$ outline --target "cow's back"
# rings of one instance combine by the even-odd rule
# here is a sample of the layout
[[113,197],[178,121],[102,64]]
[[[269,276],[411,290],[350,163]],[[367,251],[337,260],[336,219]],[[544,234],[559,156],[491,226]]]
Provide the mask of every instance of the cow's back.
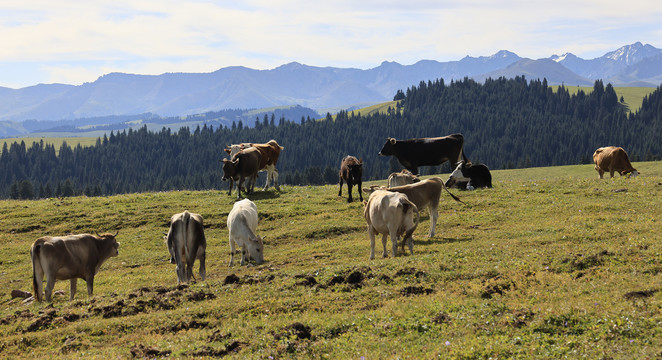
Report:
[[230,232],[239,231],[245,226],[249,228],[251,231],[256,232],[258,221],[257,206],[253,202],[248,199],[245,199],[240,201],[235,202],[232,209],[228,215],[227,225]]
[[236,154],[235,157],[239,160],[237,172],[246,176],[257,173],[260,169],[260,167],[262,156],[261,152],[255,147],[250,147],[252,148],[245,149]]

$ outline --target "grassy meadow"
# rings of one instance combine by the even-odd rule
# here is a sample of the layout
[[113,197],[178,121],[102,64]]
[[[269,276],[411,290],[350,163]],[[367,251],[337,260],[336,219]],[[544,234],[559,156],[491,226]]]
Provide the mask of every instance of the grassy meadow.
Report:
[[[641,359],[662,357],[662,162],[642,162],[633,164],[642,174],[636,178],[599,179],[591,165],[493,171],[494,188],[465,192],[453,190],[467,205],[459,204],[443,193],[436,236],[428,240],[429,218],[427,210],[421,211],[421,222],[414,235],[414,256],[401,252],[399,257],[369,259],[369,244],[361,202],[346,203],[346,186],[339,198],[337,185],[258,190],[250,197],[259,207],[258,235],[265,236],[265,264],[228,267],[229,250],[226,220],[235,198],[218,191],[183,191],[24,201],[0,200],[0,358],[119,358],[165,356],[182,357],[379,359],[401,358],[422,359],[544,358]],[[119,230],[120,255],[105,262],[95,279],[94,297],[87,298],[85,283],[80,280],[74,301],[69,302],[69,282],[58,281],[55,290],[64,290],[51,304],[27,303],[9,296],[13,289],[32,291],[29,246],[40,236]],[[207,250],[207,280],[177,287],[175,269],[162,238],[170,216],[185,209],[202,214],[206,222]]]

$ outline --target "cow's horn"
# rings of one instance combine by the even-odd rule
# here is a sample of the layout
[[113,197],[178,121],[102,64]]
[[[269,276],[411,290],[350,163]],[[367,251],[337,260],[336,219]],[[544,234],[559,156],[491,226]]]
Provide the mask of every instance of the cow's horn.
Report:
[[115,234],[112,236],[115,237],[119,234],[119,230],[117,230]]

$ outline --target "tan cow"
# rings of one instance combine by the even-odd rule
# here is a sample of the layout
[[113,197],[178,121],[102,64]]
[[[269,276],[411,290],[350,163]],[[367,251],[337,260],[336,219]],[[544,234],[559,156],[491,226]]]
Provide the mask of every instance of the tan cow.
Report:
[[107,233],[99,235],[82,234],[57,237],[44,236],[38,239],[32,245],[30,250],[33,272],[33,285],[34,295],[38,302],[43,301],[42,293],[44,276],[48,282],[45,289],[46,301],[51,302],[52,293],[56,280],[70,280],[70,301],[73,300],[77,287],[77,279],[84,279],[87,284],[88,296],[93,295],[93,285],[94,277],[100,267],[108,258],[118,256],[118,250],[120,243],[115,240],[118,232],[113,235]]
[[[370,240],[370,260],[374,260],[375,235],[382,233],[383,257],[387,257],[386,242],[389,235],[392,243],[392,253],[394,257],[397,256],[397,242],[399,237],[403,235],[403,249],[406,242],[413,256],[413,240],[412,236],[419,222],[419,213],[415,204],[408,200],[406,195],[400,193],[383,190],[376,190],[370,196],[366,204],[364,211],[364,216],[368,225],[368,232]],[[416,216],[414,221],[414,212]]]
[[[414,183],[400,186],[386,188],[373,186],[370,188],[364,188],[363,191],[367,193],[371,193],[377,190],[386,190],[405,194],[409,200],[415,204],[419,210],[423,209],[427,207],[429,210],[431,225],[429,232],[428,237],[433,237],[435,234],[436,223],[438,218],[438,208],[441,192],[444,187],[443,181],[440,178],[434,177]],[[457,201],[461,201],[457,197],[451,194],[451,196]]]
[[176,264],[176,269],[178,284],[189,282],[193,275],[193,266],[196,259],[199,260],[199,271],[201,280],[205,281],[206,272],[205,268],[206,250],[206,238],[204,232],[203,219],[201,215],[186,211],[173,215],[170,220],[170,227],[168,233],[165,238],[168,249],[171,256],[170,263]]
[[241,150],[251,147],[257,148],[262,157],[259,166],[259,171],[267,171],[267,179],[264,188],[265,191],[269,186],[271,180],[273,180],[274,186],[279,192],[280,190],[278,182],[278,172],[276,166],[280,153],[284,148],[277,143],[277,141],[272,139],[265,144],[253,143],[248,143],[234,144],[227,147],[223,150],[232,157]]
[[420,181],[417,175],[413,175],[409,170],[403,169],[402,171],[398,172],[391,173],[388,178],[387,183],[389,188],[392,187],[399,186],[416,183]]
[[609,172],[611,177],[613,178],[614,172],[618,172],[622,176],[630,173],[630,177],[635,177],[640,173],[632,167],[627,154],[624,149],[620,147],[609,146],[599,148],[593,153],[593,158],[595,165],[595,169],[598,173],[601,180],[605,172]]

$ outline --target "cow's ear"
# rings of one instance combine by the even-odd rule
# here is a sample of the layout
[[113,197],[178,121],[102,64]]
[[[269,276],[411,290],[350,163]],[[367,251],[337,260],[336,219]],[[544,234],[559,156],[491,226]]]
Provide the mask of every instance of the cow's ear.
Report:
[[359,165],[362,165],[363,163],[362,159],[363,158],[359,159]]
[[228,155],[231,154],[231,149],[229,148],[225,148],[224,150]]
[[392,138],[388,138],[387,140],[392,144],[395,144],[396,143],[396,139]]

